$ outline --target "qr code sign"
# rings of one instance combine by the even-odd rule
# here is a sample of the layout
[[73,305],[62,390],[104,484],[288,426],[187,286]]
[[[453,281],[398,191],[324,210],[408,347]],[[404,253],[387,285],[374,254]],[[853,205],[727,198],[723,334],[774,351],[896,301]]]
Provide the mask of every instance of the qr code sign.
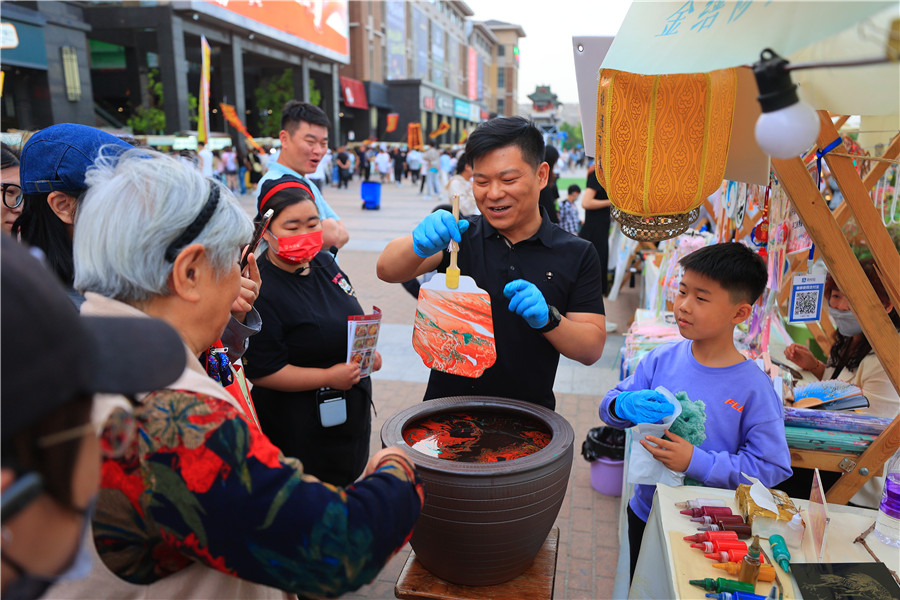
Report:
[[817,311],[818,299],[818,291],[798,291],[794,296],[794,303],[792,313],[795,319],[814,320],[818,317]]

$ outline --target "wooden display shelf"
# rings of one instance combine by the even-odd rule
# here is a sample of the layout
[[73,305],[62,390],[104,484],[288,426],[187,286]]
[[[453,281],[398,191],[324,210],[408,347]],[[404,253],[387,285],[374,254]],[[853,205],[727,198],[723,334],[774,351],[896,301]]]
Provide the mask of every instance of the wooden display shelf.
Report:
[[487,586],[467,586],[450,583],[432,574],[423,567],[417,558],[415,552],[411,551],[395,586],[395,597],[404,600],[551,600],[553,595],[558,550],[559,528],[554,526],[530,567],[521,575],[505,583]]
[[[817,468],[821,471],[841,472],[846,470],[840,467],[841,462],[845,460],[849,460],[855,465],[859,463],[861,455],[849,453],[829,452],[816,450],[789,448],[791,459],[791,466],[795,468],[802,468],[813,469]],[[871,474],[875,476],[883,475],[883,465]]]
[[[875,353],[896,390],[900,390],[900,338],[840,229],[840,222],[851,212],[860,226],[861,235],[872,252],[881,279],[894,306],[900,306],[900,257],[877,210],[869,197],[869,189],[877,180],[876,173],[884,171],[879,165],[863,180],[856,171],[851,158],[827,153],[825,159],[844,196],[844,204],[833,215],[801,158],[772,159],[772,164],[779,179],[839,288],[847,297]],[[883,470],[884,463],[900,446],[900,416],[897,416],[861,455],[851,455],[854,463],[849,469],[829,469],[843,472],[841,477],[826,493],[829,503],[845,504],[866,481]],[[821,128],[818,139],[818,147],[825,147],[839,136],[828,112],[819,110]],[[791,450],[805,466],[832,465],[835,458],[821,456],[822,452]],[[886,154],[893,157],[900,153],[900,134],[892,142]]]

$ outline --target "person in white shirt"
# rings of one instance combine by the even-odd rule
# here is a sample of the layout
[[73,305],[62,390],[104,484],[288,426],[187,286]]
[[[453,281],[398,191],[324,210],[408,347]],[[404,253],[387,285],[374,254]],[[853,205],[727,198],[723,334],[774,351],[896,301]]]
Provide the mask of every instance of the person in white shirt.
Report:
[[380,176],[381,182],[383,184],[388,182],[389,178],[389,173],[391,165],[391,157],[383,146],[375,158],[375,164]]
[[481,214],[476,204],[471,180],[472,176],[472,166],[467,163],[464,152],[459,158],[456,167],[456,173],[451,177],[447,187],[449,198],[451,202],[454,195],[459,195],[460,201],[460,217]]
[[200,141],[198,144],[198,149],[197,153],[200,162],[199,166],[202,174],[205,177],[213,177],[213,155],[212,150],[208,149],[205,142]]
[[323,246],[326,250],[332,246],[343,247],[349,239],[349,233],[337,214],[324,199],[320,190],[308,177],[315,173],[328,147],[328,130],[331,124],[327,116],[322,109],[314,105],[296,100],[290,100],[282,110],[282,129],[279,134],[281,148],[276,161],[270,159],[267,172],[259,182],[258,190],[262,189],[265,182],[271,179],[278,179],[286,174],[299,178],[310,187],[319,211],[323,233]]

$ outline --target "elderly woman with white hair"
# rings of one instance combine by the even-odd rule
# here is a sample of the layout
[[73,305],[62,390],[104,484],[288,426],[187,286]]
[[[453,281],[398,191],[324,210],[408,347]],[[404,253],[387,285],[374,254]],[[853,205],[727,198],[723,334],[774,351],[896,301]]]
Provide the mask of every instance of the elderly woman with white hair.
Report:
[[[370,582],[408,537],[423,503],[423,489],[411,463],[398,448],[383,449],[371,459],[360,482],[341,490],[304,473],[301,462],[284,456],[255,425],[236,400],[206,374],[197,357],[221,335],[240,287],[239,248],[250,239],[252,225],[229,191],[189,166],[149,150],[134,149],[116,158],[100,158],[87,175],[89,190],[77,219],[74,238],[75,286],[86,295],[83,312],[96,315],[155,316],[173,325],[185,344],[185,369],[179,380],[142,398],[135,410],[139,433],[125,455],[103,461],[100,493],[93,523],[94,547],[100,559],[89,579],[60,584],[48,591],[50,598],[284,598],[286,593],[336,596]],[[135,340],[134,369],[142,369],[140,340]],[[107,421],[103,436],[111,436],[116,424]]]

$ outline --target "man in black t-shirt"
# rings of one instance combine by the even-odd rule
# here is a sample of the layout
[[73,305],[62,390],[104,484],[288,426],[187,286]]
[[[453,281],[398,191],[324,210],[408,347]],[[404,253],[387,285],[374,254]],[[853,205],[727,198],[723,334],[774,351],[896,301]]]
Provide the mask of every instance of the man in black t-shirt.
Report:
[[435,269],[445,270],[449,263],[449,253],[445,251],[451,239],[460,243],[459,266],[462,275],[472,277],[477,285],[490,295],[497,361],[477,380],[432,370],[425,399],[463,395],[497,396],[529,401],[554,410],[556,401],[552,390],[560,354],[590,366],[601,356],[606,337],[602,288],[597,253],[591,244],[553,225],[538,204],[540,190],[547,184],[549,168],[544,158],[544,143],[539,129],[521,117],[503,117],[484,122],[467,138],[466,159],[473,167],[473,192],[481,214],[456,222],[448,211],[436,211],[424,219],[409,236],[392,240],[378,259],[377,275],[386,282],[402,282]]

